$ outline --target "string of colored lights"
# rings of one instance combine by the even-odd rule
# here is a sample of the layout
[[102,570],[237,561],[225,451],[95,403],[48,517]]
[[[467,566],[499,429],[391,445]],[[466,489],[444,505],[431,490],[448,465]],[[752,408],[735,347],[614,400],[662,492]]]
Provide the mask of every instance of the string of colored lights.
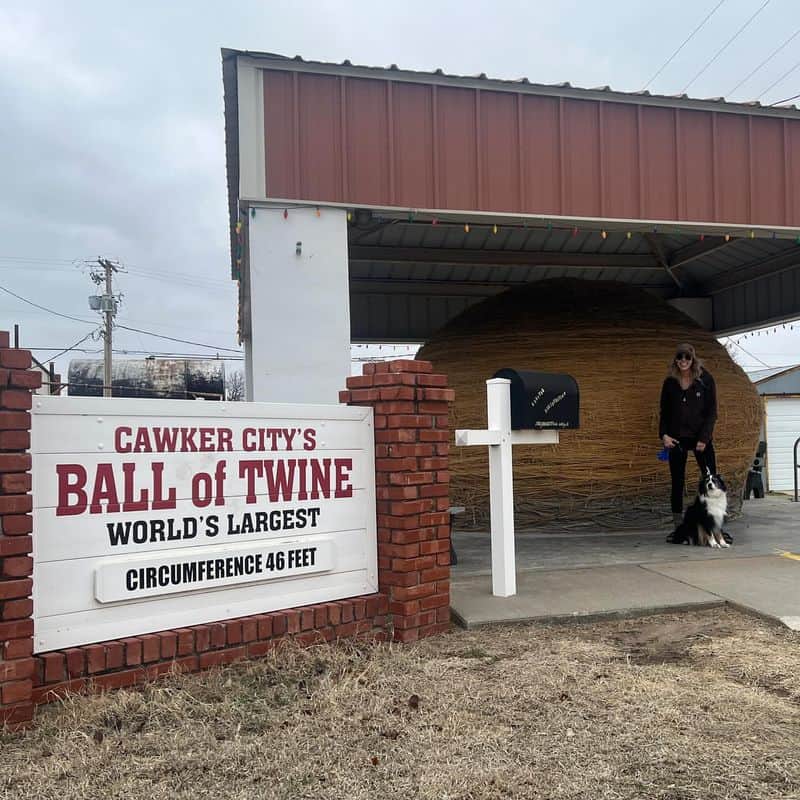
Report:
[[[787,323],[783,323],[779,326],[776,325],[768,326],[753,330],[743,334],[735,334],[742,340],[750,338],[760,337],[762,334],[766,336],[773,334],[777,334],[779,330],[785,330],[794,331],[796,324],[799,331],[800,329],[800,321],[792,322]],[[727,338],[732,338],[732,335]]]
[[[645,234],[658,234],[682,236],[696,236],[699,241],[704,241],[707,236],[718,236],[728,243],[733,239],[794,239],[796,244],[800,244],[800,230],[790,232],[770,230],[742,227],[732,231],[711,230],[707,233],[696,233],[693,228],[689,230],[677,224],[634,226],[624,229],[617,227],[599,227],[587,225],[568,225],[563,222],[534,221],[523,219],[520,224],[499,223],[495,222],[480,223],[449,220],[427,215],[419,216],[415,211],[407,211],[406,221],[410,223],[436,225],[448,225],[462,227],[465,233],[482,230],[490,230],[494,236],[504,230],[521,228],[525,230],[540,228],[549,232],[554,230],[569,231],[573,237],[581,233],[599,233],[602,239],[607,239],[610,233],[624,233],[626,239],[631,239],[634,233]],[[289,219],[289,210],[310,208],[310,206],[298,205],[294,206],[266,207],[257,210],[283,213],[283,219]],[[236,223],[237,246],[236,261],[241,266],[243,225],[241,221]],[[346,210],[347,222],[352,222],[354,218],[354,211]],[[323,214],[319,206],[313,206],[315,214],[319,218]],[[251,219],[256,217],[256,207],[250,209]],[[376,215],[375,220],[380,221],[385,218]]]
[[[489,222],[484,223],[466,222],[440,218],[426,214],[421,217],[416,211],[408,210],[405,221],[416,224],[443,225],[452,225],[462,227],[465,233],[481,230],[490,230],[494,236],[507,229],[541,229],[550,232],[554,230],[568,231],[574,238],[581,233],[599,233],[602,239],[607,239],[610,233],[624,233],[626,239],[631,239],[634,233],[643,234],[658,234],[684,236],[696,236],[699,241],[704,241],[706,237],[719,237],[728,243],[733,239],[768,239],[775,240],[792,238],[796,244],[800,244],[800,230],[782,231],[753,227],[742,226],[733,231],[710,230],[706,232],[697,232],[693,227],[689,229],[676,224],[632,226],[623,229],[616,225],[612,226],[571,225],[560,221],[556,222],[522,219],[520,224]],[[288,220],[290,210],[314,208],[315,217],[322,217],[321,207],[299,204],[279,207],[259,207],[258,211],[282,213],[283,217]],[[235,228],[238,240],[236,256],[237,264],[241,264],[243,223],[238,221]],[[384,221],[398,221],[394,217],[386,218],[379,215],[372,218],[377,222]],[[347,209],[346,218],[349,223],[354,220],[354,210]],[[250,217],[254,219],[258,210],[253,206],[250,210]]]

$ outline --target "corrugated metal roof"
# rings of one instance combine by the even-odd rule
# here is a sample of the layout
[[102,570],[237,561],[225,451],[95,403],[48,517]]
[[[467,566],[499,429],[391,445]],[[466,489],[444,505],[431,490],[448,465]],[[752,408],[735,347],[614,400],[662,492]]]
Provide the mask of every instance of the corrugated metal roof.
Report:
[[[371,337],[363,332],[384,324],[387,313],[394,319],[411,316],[424,306],[434,322],[443,324],[450,302],[472,303],[516,285],[560,277],[617,281],[635,285],[666,297],[681,295],[707,297],[800,261],[800,248],[783,240],[735,239],[707,235],[703,241],[695,234],[658,234],[609,230],[604,238],[597,229],[573,233],[573,229],[512,226],[470,223],[468,232],[464,223],[418,221],[378,218],[379,222],[355,221],[349,229],[349,273],[355,316],[365,316],[356,332],[366,340]],[[760,319],[792,316],[791,294],[785,286],[779,295],[769,300],[757,292],[750,292],[761,311]],[[729,320],[715,303],[714,317],[719,331],[737,327],[738,317]],[[393,338],[402,339],[400,324],[390,326]],[[430,333],[424,326],[418,325],[417,335]]]
[[793,371],[800,368],[800,365],[794,365],[790,366],[785,366],[749,371],[748,375],[753,383],[760,383],[783,374]]
[[600,266],[606,260],[609,268],[624,267],[639,281],[646,272],[655,272],[666,286],[673,283],[653,249],[657,244],[672,269],[679,269],[696,282],[704,282],[717,275],[743,267],[756,266],[768,259],[787,254],[800,258],[800,252],[794,242],[778,239],[756,239],[738,238],[725,242],[723,237],[708,236],[703,243],[693,234],[651,234],[610,229],[605,232],[589,230],[498,225],[496,233],[492,224],[470,224],[468,232],[463,223],[440,222],[436,224],[381,218],[381,222],[349,227],[350,261],[399,263],[408,262],[460,265],[479,263],[492,266],[496,276],[498,267],[507,264],[523,265],[527,256],[539,268],[546,265],[548,253],[560,267]]
[[697,282],[704,283],[724,274],[732,274],[738,269],[744,267],[756,268],[761,265],[768,266],[768,262],[783,256],[798,259],[800,255],[794,241],[778,239],[752,239],[742,238],[731,241],[730,246],[712,251],[696,261],[692,267],[692,273]]
[[800,107],[793,104],[775,106],[762,104],[758,100],[739,102],[730,101],[721,96],[704,98],[692,97],[684,93],[672,94],[657,94],[646,90],[629,92],[613,89],[607,85],[592,87],[578,87],[569,82],[550,84],[539,83],[526,77],[513,79],[493,78],[482,72],[475,75],[461,75],[445,72],[441,67],[431,71],[403,69],[392,63],[386,67],[354,64],[348,59],[338,63],[305,59],[299,55],[292,57],[275,53],[251,51],[240,51],[223,49],[223,55],[233,54],[258,60],[276,62],[283,70],[302,67],[344,74],[362,73],[366,77],[413,80],[422,82],[453,81],[472,85],[476,82],[485,83],[487,87],[529,91],[570,96],[583,95],[587,98],[640,103],[650,100],[666,105],[682,105],[706,107],[710,104],[723,111],[728,110],[740,113],[767,113],[780,116],[800,116]]

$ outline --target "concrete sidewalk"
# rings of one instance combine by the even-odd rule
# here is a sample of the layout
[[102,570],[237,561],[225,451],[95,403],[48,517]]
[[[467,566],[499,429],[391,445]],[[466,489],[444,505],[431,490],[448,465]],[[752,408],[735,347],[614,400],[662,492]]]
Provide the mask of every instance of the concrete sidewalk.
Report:
[[517,532],[517,596],[502,599],[491,596],[490,552],[488,532],[454,532],[453,539],[459,562],[452,570],[451,607],[454,618],[466,627],[503,622],[637,614],[732,603],[800,631],[800,554],[800,527],[800,505],[780,496],[745,502],[743,517],[725,527],[734,537],[734,547],[723,551],[665,544],[666,528],[649,531],[613,532],[542,533],[530,530]]

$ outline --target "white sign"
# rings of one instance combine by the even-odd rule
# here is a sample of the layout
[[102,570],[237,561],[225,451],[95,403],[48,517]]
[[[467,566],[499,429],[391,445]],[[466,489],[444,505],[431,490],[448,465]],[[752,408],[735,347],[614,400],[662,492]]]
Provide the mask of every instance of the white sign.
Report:
[[377,560],[372,409],[332,406],[52,397],[41,396],[34,399],[32,430],[34,522],[34,635],[36,652],[377,592]]
[[118,559],[99,564],[95,572],[95,598],[101,603],[187,591],[199,587],[209,588],[326,571],[333,569],[333,551],[329,538],[315,538],[274,545],[253,545],[246,547],[226,548],[221,553],[219,548],[204,548],[200,551],[191,551],[191,555],[180,554],[157,558]]

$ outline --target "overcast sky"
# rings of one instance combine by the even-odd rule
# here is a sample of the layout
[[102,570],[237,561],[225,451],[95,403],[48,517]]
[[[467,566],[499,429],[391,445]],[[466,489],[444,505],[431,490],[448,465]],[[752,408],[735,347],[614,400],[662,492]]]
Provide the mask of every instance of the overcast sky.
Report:
[[[561,2],[436,2],[366,3],[239,0],[232,2],[131,2],[75,0],[51,3],[30,1],[0,8],[0,286],[38,304],[90,323],[60,318],[0,291],[0,329],[20,323],[22,341],[42,362],[68,346],[100,327],[100,317],[87,308],[87,295],[95,293],[82,262],[100,256],[117,259],[128,268],[115,285],[125,295],[118,323],[214,347],[207,349],[119,329],[115,335],[115,349],[168,353],[229,353],[221,348],[236,348],[236,295],[229,273],[220,47],[260,50],[315,59],[432,70],[513,78],[640,90],[720,0],[568,0]],[[799,0],[770,0],[748,28],[689,88],[692,95],[775,101],[800,93],[800,35],[731,95],[731,90],[800,27]],[[764,4],[764,0],[724,0],[709,21],[649,87],[668,94],[682,90],[716,52]],[[739,351],[740,363],[777,365],[800,362],[800,326],[741,341],[753,357]],[[102,344],[89,338],[83,345],[100,357]],[[64,374],[71,354],[56,363]]]

